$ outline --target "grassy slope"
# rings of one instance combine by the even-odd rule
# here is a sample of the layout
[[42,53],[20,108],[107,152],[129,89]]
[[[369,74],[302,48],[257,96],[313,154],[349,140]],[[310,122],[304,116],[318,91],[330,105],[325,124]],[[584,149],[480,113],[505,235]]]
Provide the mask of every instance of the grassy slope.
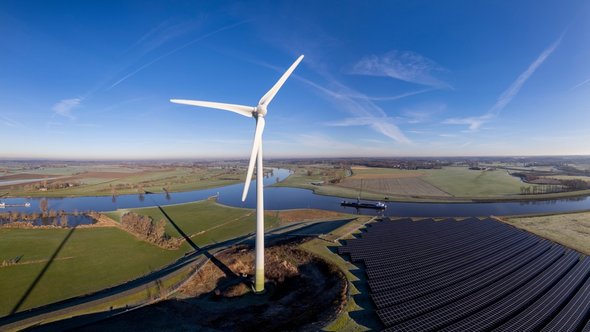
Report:
[[529,217],[518,217],[502,219],[505,222],[535,234],[586,254],[590,256],[590,212],[563,214]]
[[[338,246],[333,242],[320,239],[314,239],[304,243],[299,247],[316,255],[338,266],[345,274],[349,282],[350,297],[346,306],[342,313],[332,322],[323,329],[326,331],[364,331],[371,330],[370,326],[375,324],[369,320],[373,318],[372,316],[363,314],[365,311],[363,307],[356,303],[352,296],[361,293],[354,285],[353,282],[359,279],[349,271],[357,269],[357,267],[333,252],[328,247]],[[329,233],[324,237],[333,240],[341,238],[349,238],[350,232],[355,231],[366,222],[369,218],[358,218]],[[353,312],[360,312],[356,316],[356,320],[349,315]]]
[[[183,232],[192,237],[193,241],[200,246],[229,239],[255,231],[255,221],[256,217],[253,210],[229,207],[218,204],[212,201],[207,200],[193,203],[174,205],[162,207],[164,210]],[[107,214],[117,221],[124,212],[131,211],[143,215],[151,216],[155,220],[165,219],[165,217],[158,208],[144,208],[140,209],[119,210]],[[265,217],[265,229],[275,228],[279,224],[275,214],[267,213]],[[172,225],[166,224],[166,232],[172,236],[180,237],[181,235],[176,231]]]
[[[186,245],[176,251],[164,250],[136,239],[125,232],[115,228],[76,229],[55,260],[40,280],[20,310],[38,306],[74,296],[80,295],[106,288],[147,273],[171,262],[183,255],[187,249]],[[0,268],[0,316],[7,314],[25,292],[43,268],[48,260],[66,236],[69,230],[65,229],[0,229],[0,260],[10,259],[23,254],[22,263],[31,263]]]

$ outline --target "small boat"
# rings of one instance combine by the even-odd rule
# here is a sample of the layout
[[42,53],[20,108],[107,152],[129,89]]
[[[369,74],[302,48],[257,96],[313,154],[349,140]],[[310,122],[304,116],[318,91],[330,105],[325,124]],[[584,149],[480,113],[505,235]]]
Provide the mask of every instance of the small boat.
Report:
[[359,209],[366,209],[385,210],[387,207],[387,205],[381,202],[372,203],[362,202],[361,203],[362,185],[362,178],[361,180],[361,184],[360,188],[359,195],[356,202],[352,201],[342,201],[340,205],[342,206],[349,207],[353,207]]
[[368,209],[383,210],[387,208],[387,205],[381,202],[372,203],[360,202],[356,202],[342,201],[340,205],[342,206],[358,208],[359,209],[361,208]]

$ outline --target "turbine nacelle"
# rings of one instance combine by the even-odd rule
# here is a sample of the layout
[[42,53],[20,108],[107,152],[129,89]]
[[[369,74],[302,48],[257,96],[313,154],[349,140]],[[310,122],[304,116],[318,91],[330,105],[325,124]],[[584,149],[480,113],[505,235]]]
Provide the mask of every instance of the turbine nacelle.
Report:
[[264,117],[267,113],[267,109],[266,105],[262,104],[263,105],[258,105],[255,109],[253,113],[254,116],[257,117]]

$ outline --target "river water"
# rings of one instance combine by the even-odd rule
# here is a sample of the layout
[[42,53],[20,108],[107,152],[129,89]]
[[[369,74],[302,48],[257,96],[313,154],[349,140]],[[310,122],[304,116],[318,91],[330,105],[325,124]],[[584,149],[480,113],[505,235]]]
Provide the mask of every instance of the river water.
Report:
[[[176,193],[172,193],[168,196],[164,194],[132,195],[121,195],[114,198],[109,196],[60,198],[47,198],[49,209],[62,210],[68,212],[92,210],[97,211],[111,211],[119,209],[144,207],[185,203],[201,200],[219,194],[218,202],[229,206],[249,208],[256,208],[256,185],[254,180],[250,187],[247,201],[241,202],[241,195],[243,188],[243,184],[237,184],[217,188]],[[387,216],[410,216],[423,217],[508,215],[555,212],[567,212],[590,209],[590,197],[584,197],[543,201],[480,203],[417,203],[387,202],[388,208],[383,212],[368,210],[361,210],[360,214],[383,214]],[[312,208],[351,213],[357,213],[356,209],[340,207],[340,203],[343,199],[339,197],[316,195],[311,190],[282,187],[269,187],[278,180],[284,180],[290,173],[288,169],[275,169],[274,174],[264,179],[265,187],[265,210],[279,210],[303,208]],[[28,201],[32,204],[29,208],[21,207],[9,207],[0,211],[5,212],[16,210],[23,212],[30,212],[39,211],[39,198],[8,198],[1,200],[8,204],[23,204]]]

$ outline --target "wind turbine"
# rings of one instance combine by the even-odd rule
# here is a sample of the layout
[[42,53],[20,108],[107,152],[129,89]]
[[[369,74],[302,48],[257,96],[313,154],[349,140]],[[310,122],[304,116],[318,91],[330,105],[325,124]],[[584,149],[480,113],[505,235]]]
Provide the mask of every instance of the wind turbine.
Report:
[[173,103],[219,109],[236,113],[256,120],[256,126],[253,144],[250,157],[245,184],[242,197],[242,202],[246,199],[251,180],[253,173],[255,159],[257,172],[256,185],[257,202],[256,209],[256,233],[255,248],[256,252],[255,261],[255,292],[263,292],[265,279],[264,270],[264,208],[263,185],[263,168],[262,145],[262,136],[265,125],[264,117],[266,116],[268,106],[284,83],[303,59],[305,55],[301,55],[280,78],[275,84],[260,100],[257,106],[249,106],[203,101],[176,99],[169,100]]

